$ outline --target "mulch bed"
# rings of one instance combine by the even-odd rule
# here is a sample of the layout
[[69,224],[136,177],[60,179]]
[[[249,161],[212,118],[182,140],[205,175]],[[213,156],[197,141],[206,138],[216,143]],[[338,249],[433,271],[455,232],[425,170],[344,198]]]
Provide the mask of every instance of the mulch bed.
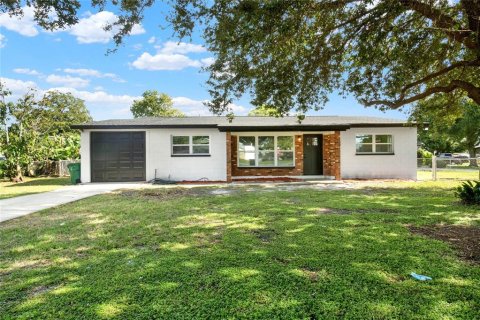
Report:
[[120,190],[115,193],[125,197],[136,198],[140,198],[156,200],[169,200],[183,197],[187,196],[192,197],[206,195],[207,191],[203,188],[188,189],[184,188],[170,188],[166,189],[154,189],[132,190]]
[[419,227],[411,226],[408,227],[412,233],[424,235],[435,239],[444,241],[450,244],[457,250],[459,255],[462,259],[476,264],[480,264],[480,227],[468,226],[446,225],[436,225],[432,226],[423,226]]
[[200,184],[204,184],[208,185],[209,184],[224,184],[228,183],[226,181],[216,180],[200,180],[190,181],[185,180],[177,182],[177,184],[193,184],[195,185]]

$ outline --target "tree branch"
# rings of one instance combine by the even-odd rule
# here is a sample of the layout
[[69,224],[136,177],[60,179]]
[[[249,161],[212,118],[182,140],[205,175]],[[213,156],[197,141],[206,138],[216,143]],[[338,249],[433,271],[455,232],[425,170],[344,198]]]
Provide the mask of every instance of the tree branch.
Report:
[[360,102],[366,106],[383,105],[388,107],[392,109],[397,109],[403,106],[408,104],[425,98],[436,93],[449,93],[455,90],[460,89],[465,91],[470,98],[478,104],[480,104],[480,88],[468,82],[461,80],[452,80],[448,85],[444,86],[438,86],[432,87],[427,89],[423,92],[408,98],[401,98],[397,100],[392,101],[388,100],[374,100],[370,101],[362,100]]
[[449,66],[434,73],[432,73],[425,77],[409,84],[404,87],[401,92],[399,101],[400,100],[402,100],[408,90],[416,86],[426,82],[432,79],[447,73],[454,69],[462,67],[465,67],[480,66],[480,59],[475,59],[477,60],[469,61],[461,61],[454,63]]
[[448,31],[451,29],[455,29],[457,22],[451,17],[447,15],[443,12],[426,3],[415,0],[399,0],[402,5],[418,13],[432,21],[434,25],[442,30],[448,37],[455,41],[463,44],[470,49],[479,50],[479,45],[476,41],[472,40],[470,36],[475,32],[470,29],[462,31],[464,30]]

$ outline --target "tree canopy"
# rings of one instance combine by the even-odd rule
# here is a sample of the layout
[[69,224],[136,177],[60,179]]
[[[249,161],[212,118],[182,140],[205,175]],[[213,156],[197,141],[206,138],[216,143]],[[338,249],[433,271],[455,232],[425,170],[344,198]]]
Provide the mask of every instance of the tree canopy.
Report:
[[45,93],[41,99],[37,99],[35,90],[29,91],[15,102],[7,102],[6,98],[10,95],[10,91],[0,82],[0,153],[6,156],[6,174],[11,178],[21,182],[23,173],[33,161],[44,160],[78,159],[79,155],[80,141],[78,130],[71,130],[70,125],[92,120],[89,113],[84,104],[83,100],[76,98],[71,93],[62,93],[55,91]]
[[130,109],[132,113],[135,118],[142,117],[183,117],[184,115],[180,110],[173,108],[173,102],[171,97],[164,93],[160,93],[155,90],[146,90],[142,95],[142,99],[134,101]]
[[268,116],[277,117],[281,116],[281,113],[273,106],[262,105],[251,110],[248,114],[248,116]]
[[471,158],[475,158],[475,146],[480,143],[480,107],[474,103],[465,98],[451,99],[444,95],[440,95],[435,98],[429,99],[417,104],[413,110],[412,119],[418,122],[419,126],[419,140],[424,148],[431,152],[461,152],[468,151]]
[[[215,56],[215,62],[207,68],[211,74],[207,83],[211,96],[210,109],[216,113],[229,112],[229,102],[246,93],[250,94],[254,105],[273,105],[283,115],[294,109],[298,113],[304,113],[311,108],[318,109],[328,100],[328,95],[335,90],[353,95],[366,106],[395,109],[440,93],[465,95],[480,105],[480,0],[386,0],[382,1],[370,0],[267,0],[263,1],[249,0],[230,1],[226,0],[205,1],[201,0],[164,0],[173,6],[167,18],[180,38],[190,36],[195,29],[201,30],[207,47]],[[63,1],[29,0],[29,4],[35,7],[35,20],[46,29],[57,29],[77,23],[81,1]],[[145,10],[153,6],[155,0],[113,1],[120,15],[118,21],[108,27],[118,30],[113,40],[119,45],[135,24],[142,21]],[[21,15],[21,1],[0,0],[0,10]],[[91,5],[102,10],[110,2],[106,0],[92,0]]]

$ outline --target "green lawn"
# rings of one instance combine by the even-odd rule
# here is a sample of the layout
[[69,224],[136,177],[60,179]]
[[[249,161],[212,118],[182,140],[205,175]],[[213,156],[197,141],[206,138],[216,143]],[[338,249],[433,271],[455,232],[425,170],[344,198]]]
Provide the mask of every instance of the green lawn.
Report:
[[[5,319],[154,319],[405,319],[480,319],[480,266],[462,261],[447,243],[409,233],[408,225],[458,224],[479,227],[480,208],[460,205],[454,197],[452,188],[456,183],[411,182],[407,183],[382,183],[380,187],[366,185],[360,190],[311,190],[277,191],[260,187],[243,187],[228,195],[211,195],[212,188],[133,191],[97,196],[0,224],[0,318]],[[408,277],[411,272],[429,275],[434,281],[420,282]]]
[[25,178],[25,182],[21,183],[15,183],[8,181],[0,180],[0,199],[9,198],[24,195],[50,191],[57,189],[70,183],[69,178],[47,177],[42,177],[40,178]]
[[[437,179],[440,180],[479,180],[480,178],[479,173],[479,169],[438,169],[437,174]],[[417,179],[424,181],[432,180],[432,174],[431,170],[423,170],[419,169],[417,172]]]

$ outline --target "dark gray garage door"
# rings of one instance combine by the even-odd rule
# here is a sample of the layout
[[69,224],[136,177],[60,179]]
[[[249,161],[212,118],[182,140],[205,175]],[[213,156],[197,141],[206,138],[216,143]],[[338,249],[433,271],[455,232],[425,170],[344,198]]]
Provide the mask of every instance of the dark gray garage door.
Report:
[[92,182],[117,182],[140,181],[145,181],[146,177],[145,172],[145,132],[91,132],[91,178]]

